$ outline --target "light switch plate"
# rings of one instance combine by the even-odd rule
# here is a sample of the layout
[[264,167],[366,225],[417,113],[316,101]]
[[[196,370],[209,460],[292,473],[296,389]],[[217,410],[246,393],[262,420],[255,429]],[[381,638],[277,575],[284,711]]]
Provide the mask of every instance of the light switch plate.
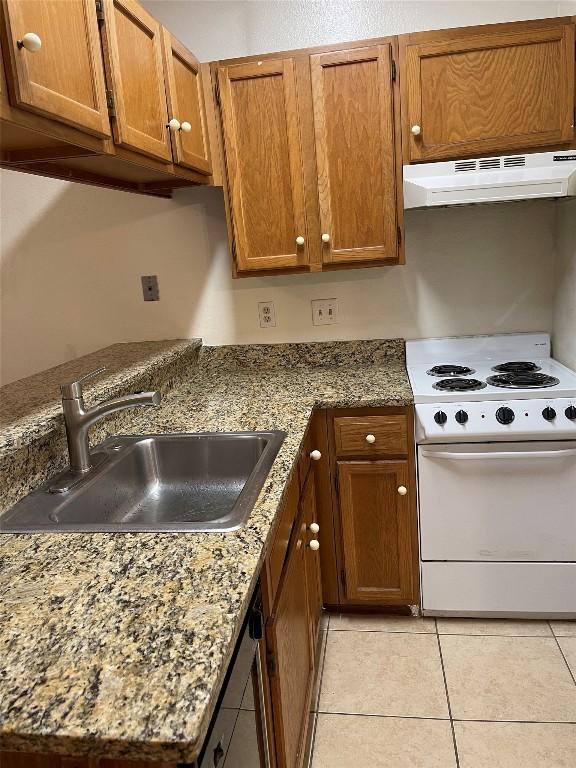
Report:
[[312,319],[313,325],[324,325],[335,324],[339,322],[339,315],[338,300],[334,298],[330,299],[320,299],[312,300],[311,304],[312,308]]

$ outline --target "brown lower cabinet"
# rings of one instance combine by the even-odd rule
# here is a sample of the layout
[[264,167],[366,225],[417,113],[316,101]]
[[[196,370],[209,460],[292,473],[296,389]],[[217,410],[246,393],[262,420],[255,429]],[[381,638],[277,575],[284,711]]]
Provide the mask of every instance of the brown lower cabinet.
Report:
[[[260,650],[264,673],[264,702],[272,768],[303,768],[306,763],[309,741],[310,705],[315,685],[322,605],[343,610],[372,610],[418,603],[418,565],[416,523],[415,478],[412,407],[333,410],[317,410],[313,415],[285,491],[272,542],[261,571],[261,578],[265,631]],[[0,753],[1,768],[176,768],[175,764],[8,753]]]
[[408,461],[344,461],[337,464],[340,501],[339,505],[342,541],[343,586],[345,600],[349,603],[392,604],[413,602],[415,598],[414,570],[412,559],[412,535],[411,498]]

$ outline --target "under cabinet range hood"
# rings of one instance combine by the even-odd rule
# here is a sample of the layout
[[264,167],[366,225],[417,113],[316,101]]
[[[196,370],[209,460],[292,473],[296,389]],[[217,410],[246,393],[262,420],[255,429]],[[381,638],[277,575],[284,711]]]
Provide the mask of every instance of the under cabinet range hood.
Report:
[[556,198],[576,196],[576,149],[565,151],[515,155],[409,165],[403,166],[404,190],[404,205],[405,209],[548,198]]

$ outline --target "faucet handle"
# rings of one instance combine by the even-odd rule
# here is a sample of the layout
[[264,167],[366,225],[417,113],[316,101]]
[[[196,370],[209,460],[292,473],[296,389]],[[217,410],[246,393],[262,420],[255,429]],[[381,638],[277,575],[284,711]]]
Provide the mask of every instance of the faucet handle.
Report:
[[107,369],[103,366],[86,374],[77,380],[60,386],[63,399],[70,399],[81,398],[83,395],[83,383],[88,380],[94,378],[102,373]]

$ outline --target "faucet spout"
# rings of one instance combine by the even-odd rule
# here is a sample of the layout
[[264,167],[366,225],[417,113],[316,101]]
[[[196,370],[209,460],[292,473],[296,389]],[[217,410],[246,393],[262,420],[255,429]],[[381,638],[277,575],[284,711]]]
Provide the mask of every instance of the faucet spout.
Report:
[[99,404],[89,409],[85,409],[83,398],[82,382],[93,374],[89,375],[75,382],[62,386],[62,402],[71,472],[84,474],[90,471],[91,465],[89,446],[89,428],[102,419],[114,413],[131,407],[150,406],[159,407],[161,400],[161,395],[159,391],[141,392],[113,399]]

